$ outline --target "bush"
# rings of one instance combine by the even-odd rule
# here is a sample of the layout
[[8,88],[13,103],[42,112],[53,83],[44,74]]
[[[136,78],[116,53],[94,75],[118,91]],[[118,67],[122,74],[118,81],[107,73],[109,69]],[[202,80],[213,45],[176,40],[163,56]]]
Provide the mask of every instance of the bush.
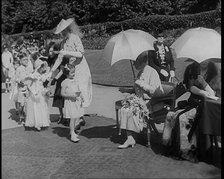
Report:
[[[119,32],[123,29],[137,29],[145,31],[149,33],[154,36],[158,33],[163,32],[167,38],[167,43],[170,44],[185,31],[190,28],[201,27],[205,27],[209,28],[220,27],[221,11],[217,10],[212,11],[204,12],[196,14],[184,15],[177,15],[173,16],[169,15],[153,15],[142,18],[136,18],[119,22],[110,22],[81,26],[81,29],[84,34],[84,36],[82,40],[84,45],[85,49],[102,49],[106,44],[110,36],[115,34]],[[44,34],[46,38],[54,38],[53,30],[46,30],[44,31],[35,32],[27,33],[23,33],[11,35],[9,36],[15,39],[23,35],[25,38],[30,36],[31,34],[38,37],[40,34]]]
[[126,20],[121,22],[107,22],[103,24],[97,24],[85,26],[82,27],[82,30],[86,32],[91,31],[91,29],[93,29],[97,30],[98,35],[100,33],[100,29],[103,25],[105,28],[105,35],[109,34],[110,35],[115,34],[122,30],[122,27],[124,30],[129,29],[138,29],[143,30],[150,33],[150,34],[155,35],[158,33],[162,32],[165,30],[176,29],[185,28],[204,27],[211,28],[220,25],[221,12],[217,10],[213,10],[213,11],[204,12],[196,14],[184,15],[177,15],[173,16],[169,15],[153,15],[142,18],[138,18]]

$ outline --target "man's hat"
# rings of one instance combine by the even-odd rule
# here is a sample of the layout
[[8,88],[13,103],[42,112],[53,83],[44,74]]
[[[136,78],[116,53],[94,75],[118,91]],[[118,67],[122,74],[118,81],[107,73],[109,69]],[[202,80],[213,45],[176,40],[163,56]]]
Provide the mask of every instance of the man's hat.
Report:
[[161,37],[165,37],[163,33],[159,33],[158,35],[157,33],[157,38]]
[[66,20],[62,19],[58,25],[57,24],[56,31],[55,30],[54,34],[58,34],[68,27],[71,23],[72,25],[72,22],[75,20],[72,18],[70,18]]

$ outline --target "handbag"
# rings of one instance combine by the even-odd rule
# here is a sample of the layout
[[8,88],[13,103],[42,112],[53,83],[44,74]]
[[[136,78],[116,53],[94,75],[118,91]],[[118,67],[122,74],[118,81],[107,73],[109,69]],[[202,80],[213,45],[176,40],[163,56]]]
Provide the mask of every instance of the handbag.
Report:
[[173,77],[177,80],[177,82],[175,86],[175,91],[176,99],[183,95],[183,94],[187,92],[187,90],[184,84],[183,83],[182,81],[181,83],[177,77]]

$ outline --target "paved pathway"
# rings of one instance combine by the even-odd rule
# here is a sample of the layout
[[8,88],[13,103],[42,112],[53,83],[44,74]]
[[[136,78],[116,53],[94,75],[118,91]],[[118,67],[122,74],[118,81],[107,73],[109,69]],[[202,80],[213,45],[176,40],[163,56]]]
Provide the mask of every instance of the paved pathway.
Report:
[[[147,149],[144,145],[144,135],[139,135],[138,142],[135,147],[122,150],[117,149],[118,145],[124,142],[125,138],[124,134],[118,137],[115,125],[115,121],[112,115],[111,108],[107,109],[104,105],[113,106],[115,100],[121,96],[112,95],[112,101],[107,91],[108,100],[101,100],[93,99],[93,106],[86,111],[92,114],[96,113],[99,115],[108,115],[109,117],[91,115],[85,118],[87,123],[80,132],[80,143],[72,143],[68,138],[69,129],[67,126],[59,125],[55,122],[55,117],[54,113],[58,113],[55,108],[51,108],[51,119],[52,123],[50,128],[41,132],[29,131],[25,131],[23,127],[15,127],[19,125],[11,119],[6,119],[9,113],[7,109],[13,109],[13,104],[8,101],[7,95],[4,94],[2,100],[2,123],[5,129],[2,132],[2,179],[16,179],[20,178],[27,179],[31,179],[35,178],[40,179],[50,178],[54,179],[61,178],[65,179],[70,178],[221,178],[221,172],[220,168],[201,162],[196,164],[185,161],[179,161],[160,155],[163,150],[161,143],[161,136],[152,135],[152,147]],[[95,88],[94,93],[100,93],[99,88]],[[97,109],[101,106],[105,108],[102,110]]]
[[61,178],[65,179],[70,178],[215,178],[220,178],[220,169],[202,162],[195,164],[185,161],[179,161],[160,155],[162,149],[160,144],[161,138],[157,136],[152,136],[152,148],[146,148],[141,141],[133,148],[122,150],[115,148],[124,141],[124,135],[118,137],[116,130],[114,121],[103,117],[93,116],[85,117],[87,124],[80,133],[80,143],[73,143],[69,140],[68,135],[69,129],[65,126],[53,123],[49,129],[40,132],[30,131],[24,131],[24,127],[2,130],[2,175],[3,179],[19,178],[30,179],[35,178],[42,179],[53,178],[51,179]]

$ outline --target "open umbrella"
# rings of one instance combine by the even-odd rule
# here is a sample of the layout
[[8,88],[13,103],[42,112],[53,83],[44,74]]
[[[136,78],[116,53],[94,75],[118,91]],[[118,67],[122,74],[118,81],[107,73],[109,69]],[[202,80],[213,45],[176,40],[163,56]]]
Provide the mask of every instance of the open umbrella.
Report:
[[148,33],[141,30],[140,30],[128,29],[130,30],[123,31],[123,30],[117,34],[113,36],[112,37],[107,43],[104,49],[103,50],[100,58],[102,58],[109,62],[112,65],[118,61],[126,59],[135,61],[138,56],[143,52],[149,50],[154,50],[153,43],[156,39],[151,35]]
[[219,33],[212,29],[204,28],[200,27],[198,28],[193,28],[188,30],[181,35],[171,46],[175,51],[176,55],[176,58],[182,58],[180,57],[190,58],[200,63],[205,60],[211,58],[221,58],[221,36]]

